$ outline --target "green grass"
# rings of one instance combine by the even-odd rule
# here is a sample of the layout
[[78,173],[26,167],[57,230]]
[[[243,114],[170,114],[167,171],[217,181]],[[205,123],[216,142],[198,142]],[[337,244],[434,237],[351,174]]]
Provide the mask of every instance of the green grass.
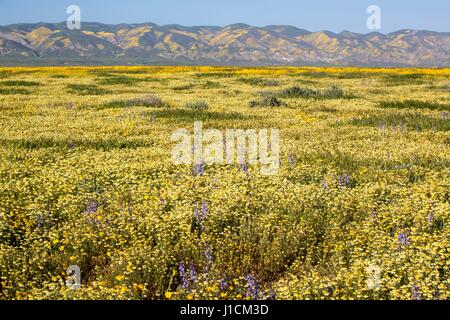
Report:
[[66,87],[68,93],[80,95],[84,96],[87,95],[104,95],[112,93],[111,91],[101,88],[93,84],[68,84]]
[[240,78],[236,80],[238,81],[245,84],[256,86],[260,86],[264,87],[271,86],[279,86],[280,84],[280,82],[276,80],[272,79],[256,78]]
[[0,87],[32,87],[39,86],[40,84],[39,82],[31,81],[13,80],[8,80],[10,81],[6,81],[0,82]]
[[292,86],[281,91],[278,95],[283,98],[293,98],[316,99],[350,99],[355,98],[354,96],[345,94],[344,90],[337,86],[333,86],[327,89],[322,90],[318,89],[314,89],[305,87]]
[[443,104],[435,102],[422,101],[416,100],[406,100],[404,101],[383,101],[379,103],[379,107],[389,109],[426,109],[444,111],[450,111],[450,104]]
[[196,100],[198,101],[189,102],[184,106],[188,109],[199,111],[203,111],[208,109],[209,108],[209,104],[206,101],[202,100]]
[[16,94],[27,95],[33,93],[25,89],[19,88],[0,88],[0,95],[12,95]]
[[114,100],[101,105],[96,109],[105,109],[124,108],[137,107],[141,107],[162,108],[168,105],[158,97],[153,95],[147,95],[141,97],[125,100]]
[[213,72],[211,73],[197,73],[196,72],[195,77],[200,78],[231,78],[236,76],[236,73],[230,72]]
[[103,85],[118,85],[131,86],[135,85],[140,82],[145,81],[144,79],[135,78],[122,75],[107,75],[109,76],[104,76],[104,78],[98,79],[96,80],[98,84]]
[[63,140],[41,137],[43,138],[19,139],[0,139],[0,146],[9,146],[26,149],[33,150],[46,149],[50,148],[71,149],[75,148],[99,150],[130,149],[134,149],[153,146],[153,142],[147,139],[130,141],[130,139],[123,138],[98,140],[82,139],[61,139]]
[[405,130],[422,131],[426,130],[445,131],[450,130],[450,121],[449,121],[443,117],[434,117],[414,112],[406,112],[404,113],[399,113],[373,114],[349,121],[349,124],[356,126],[364,126],[377,127],[381,129],[390,129],[403,131]]
[[220,88],[223,86],[220,83],[211,81],[209,81],[209,80],[205,82],[202,86],[202,88],[207,89],[213,89]]
[[281,100],[275,96],[265,96],[258,100],[254,100],[250,101],[249,105],[251,108],[260,107],[279,107],[286,106],[286,103]]
[[172,90],[177,91],[185,91],[189,90],[194,89],[196,85],[191,83],[189,84],[187,84],[173,87]]
[[424,75],[422,74],[391,74],[384,77],[384,81],[386,85],[395,86],[408,85],[412,85],[412,84],[416,85],[423,84],[424,82]]

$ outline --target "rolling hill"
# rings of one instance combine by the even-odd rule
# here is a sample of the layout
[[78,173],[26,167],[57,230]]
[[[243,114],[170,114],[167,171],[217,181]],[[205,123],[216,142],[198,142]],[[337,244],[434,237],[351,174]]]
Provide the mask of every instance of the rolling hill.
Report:
[[403,30],[388,34],[375,33],[361,34],[347,31],[336,33],[327,31],[313,32],[291,26],[276,25],[261,27],[255,27],[244,24],[236,24],[223,27],[211,26],[188,27],[177,25],[160,26],[152,23],[110,25],[98,23],[82,23],[82,30],[67,30],[65,23],[37,23],[0,26],[0,65],[21,64],[154,64],[231,65],[312,65],[446,67],[450,66],[450,33],[414,30]]

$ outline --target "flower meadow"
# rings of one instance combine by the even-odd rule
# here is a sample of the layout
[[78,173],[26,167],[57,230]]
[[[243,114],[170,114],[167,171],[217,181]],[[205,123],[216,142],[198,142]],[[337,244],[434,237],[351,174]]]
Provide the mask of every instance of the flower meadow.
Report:
[[[177,67],[51,67],[45,68],[0,68],[0,299],[88,299],[187,300],[386,299],[445,300],[450,298],[450,205],[449,201],[450,169],[450,69],[293,68]],[[259,166],[251,164],[225,164],[175,165],[172,160],[172,132],[181,129],[193,130],[195,121],[202,121],[205,130],[276,128],[280,130],[280,165],[276,175],[261,176]],[[70,266],[79,266],[81,286],[75,289],[66,283]]]

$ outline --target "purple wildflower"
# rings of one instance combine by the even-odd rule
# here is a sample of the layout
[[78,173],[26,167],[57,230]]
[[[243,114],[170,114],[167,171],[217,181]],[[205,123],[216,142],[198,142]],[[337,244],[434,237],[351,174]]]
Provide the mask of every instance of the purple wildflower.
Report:
[[224,291],[228,288],[228,284],[225,278],[222,278],[220,281],[219,285],[220,289],[220,291]]
[[182,282],[182,285],[184,289],[187,289],[189,285],[188,278],[186,272],[186,268],[184,263],[182,261],[179,265],[179,274],[181,278]]
[[401,246],[408,246],[409,244],[409,240],[408,236],[404,233],[400,233],[398,237],[399,242]]
[[412,288],[412,296],[414,300],[421,300],[422,298],[421,292],[420,291],[420,287],[416,285],[415,284]]
[[249,174],[249,166],[246,164],[241,164],[240,167],[243,172],[247,175]]
[[252,299],[258,299],[260,291],[258,282],[257,281],[252,275],[249,275],[246,277],[247,281],[247,297],[251,298]]
[[194,216],[197,222],[200,222],[202,220],[202,216],[201,211],[196,208],[194,210]]
[[205,227],[203,223],[206,219],[208,215],[209,211],[208,207],[206,202],[203,201],[202,203],[201,210],[200,210],[197,208],[194,209],[194,215],[196,222],[197,225],[200,226],[201,230],[204,231]]
[[96,201],[92,200],[90,200],[86,206],[84,213],[89,223],[93,223],[97,225],[100,223],[96,215],[96,213],[98,209],[98,205]]
[[203,163],[194,165],[193,174],[195,176],[203,176],[205,172],[205,164],[202,162]]
[[340,187],[349,187],[350,185],[350,176],[347,172],[346,174],[338,176],[338,183]]
[[197,274],[197,273],[194,266],[192,264],[189,269],[189,276],[190,280],[192,283],[195,282]]
[[87,214],[95,213],[97,211],[98,207],[98,205],[96,201],[90,200],[87,205],[85,211],[86,215]]
[[212,251],[210,247],[207,247],[205,250],[205,256],[207,261],[208,267],[211,263],[212,265],[213,259],[213,255]]
[[208,214],[209,211],[208,208],[207,204],[204,200],[202,203],[202,215],[206,218]]

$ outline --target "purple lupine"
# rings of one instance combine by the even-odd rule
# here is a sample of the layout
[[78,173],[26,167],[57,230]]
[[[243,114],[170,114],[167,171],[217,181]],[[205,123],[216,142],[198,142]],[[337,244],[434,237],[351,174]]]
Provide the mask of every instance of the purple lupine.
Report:
[[257,281],[252,275],[249,275],[246,277],[247,281],[247,297],[251,298],[252,299],[258,299],[260,291],[259,290],[259,285]]
[[202,163],[194,165],[193,171],[193,175],[196,176],[203,176],[205,172],[205,165],[202,161]]
[[220,281],[219,285],[220,289],[221,292],[225,291],[228,287],[228,284],[225,278],[222,278]]
[[408,246],[409,244],[409,239],[407,235],[408,234],[402,233],[400,233],[398,237],[399,242],[401,246]]
[[194,210],[194,216],[196,220],[196,224],[201,227],[201,231],[204,231],[205,227],[203,223],[206,219],[208,215],[209,211],[208,207],[206,202],[203,201],[201,206],[201,210],[200,210],[196,208]]
[[201,211],[196,208],[194,210],[194,216],[196,220],[197,223],[201,221],[202,220],[202,216]]
[[327,182],[325,178],[323,178],[322,183],[322,187],[323,189],[327,189],[328,187],[328,186]]
[[191,283],[194,283],[196,279],[197,273],[195,267],[191,264],[190,268],[189,269],[189,276]]
[[96,215],[97,209],[98,211],[98,206],[97,202],[93,200],[89,200],[88,204],[87,204],[84,212],[87,219],[90,224],[95,224],[97,225],[101,222],[97,219]]
[[88,214],[95,213],[97,211],[98,207],[98,206],[97,202],[93,200],[89,200],[87,206],[86,204],[85,213]]
[[247,176],[249,173],[249,166],[246,164],[242,164],[241,163],[240,168]]
[[187,289],[189,287],[189,283],[188,278],[186,272],[186,268],[184,263],[182,261],[179,265],[179,274],[181,278],[182,282],[182,285],[184,289]]
[[350,176],[347,172],[346,174],[338,176],[338,183],[340,187],[349,187],[350,185]]
[[210,247],[207,247],[204,252],[206,260],[207,260],[207,264],[208,266],[212,264],[213,260],[213,255],[212,251]]
[[428,217],[428,221],[431,225],[434,221],[434,214],[432,213],[430,213]]
[[413,300],[421,300],[422,298],[421,292],[420,291],[420,287],[416,285],[415,284],[412,288],[412,294]]
[[206,218],[209,212],[207,204],[204,200],[202,203],[202,207],[201,208],[203,217]]

